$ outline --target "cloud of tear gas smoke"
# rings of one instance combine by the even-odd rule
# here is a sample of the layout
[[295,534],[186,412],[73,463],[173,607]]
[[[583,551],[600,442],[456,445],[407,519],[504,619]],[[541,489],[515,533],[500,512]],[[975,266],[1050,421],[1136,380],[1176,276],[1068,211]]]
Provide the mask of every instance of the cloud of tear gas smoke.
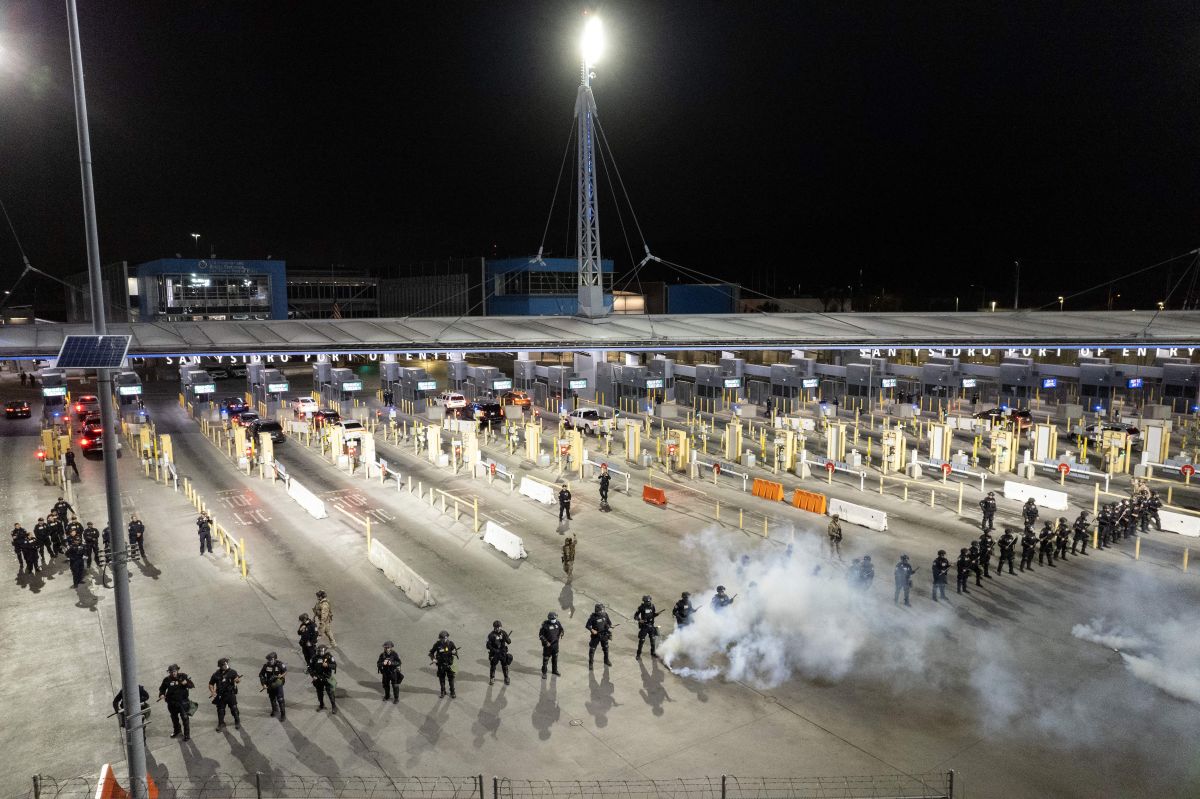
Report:
[[[810,538],[797,543],[789,554],[781,548],[764,548],[746,556],[734,548],[738,541],[718,531],[708,530],[684,540],[684,546],[704,553],[709,560],[712,585],[725,584],[730,595],[738,595],[732,605],[718,612],[710,606],[712,591],[691,598],[699,610],[693,617],[693,623],[672,633],[660,647],[664,662],[678,674],[705,681],[720,676],[768,689],[797,674],[811,678],[839,680],[853,669],[881,669],[893,676],[897,673],[922,674],[926,669],[923,653],[930,644],[929,637],[940,634],[936,621],[895,635],[893,609],[876,587],[872,592],[862,592],[849,583],[843,571],[823,567],[818,543]],[[876,581],[892,586],[892,563],[878,563]]]
[[1106,646],[1118,651],[1131,674],[1177,698],[1200,705],[1200,639],[1195,635],[1200,626],[1200,613],[1193,612],[1183,617],[1173,617],[1160,621],[1146,622],[1144,633],[1139,634],[1124,626],[1115,626],[1103,619],[1094,619],[1087,625],[1080,624],[1073,627],[1072,634],[1077,638]]

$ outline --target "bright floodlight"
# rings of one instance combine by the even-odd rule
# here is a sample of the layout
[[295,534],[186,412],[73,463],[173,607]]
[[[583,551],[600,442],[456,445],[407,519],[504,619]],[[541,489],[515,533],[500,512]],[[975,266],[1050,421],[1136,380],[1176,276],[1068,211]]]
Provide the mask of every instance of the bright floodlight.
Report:
[[604,39],[601,21],[598,17],[590,17],[586,23],[582,38],[581,47],[585,64],[588,68],[596,64],[602,54],[604,45]]

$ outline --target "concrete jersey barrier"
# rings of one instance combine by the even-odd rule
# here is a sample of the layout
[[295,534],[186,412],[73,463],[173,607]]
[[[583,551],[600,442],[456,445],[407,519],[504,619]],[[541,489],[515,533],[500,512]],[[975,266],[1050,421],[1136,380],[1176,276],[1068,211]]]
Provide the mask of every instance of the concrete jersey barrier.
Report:
[[1008,499],[1023,502],[1031,497],[1040,508],[1046,508],[1056,510],[1066,510],[1068,506],[1068,493],[1050,490],[1014,481],[1006,480],[1004,484],[1004,496]]
[[431,592],[429,584],[385,546],[374,540],[368,550],[368,560],[378,568],[420,608],[429,607],[436,604]]
[[829,498],[828,503],[828,511],[831,516],[836,514],[844,521],[878,531],[887,531],[888,527],[886,512],[847,502],[839,499]]
[[554,506],[557,502],[556,492],[552,486],[537,481],[527,476],[522,478],[519,488],[519,493],[541,503]]
[[1159,510],[1159,517],[1163,530],[1172,532],[1191,537],[1200,537],[1200,517],[1163,510]]
[[294,478],[289,477],[286,482],[288,495],[294,499],[302,508],[315,518],[322,519],[328,516],[324,502]]
[[490,544],[513,560],[526,558],[527,554],[524,548],[522,539],[493,521],[488,520],[484,528],[483,537],[484,542]]

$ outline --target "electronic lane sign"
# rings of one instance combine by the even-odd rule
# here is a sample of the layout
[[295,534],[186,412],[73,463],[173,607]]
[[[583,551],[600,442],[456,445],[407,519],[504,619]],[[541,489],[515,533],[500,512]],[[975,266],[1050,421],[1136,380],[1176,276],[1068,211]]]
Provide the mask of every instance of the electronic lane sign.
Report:
[[802,381],[802,388],[809,389],[818,388],[820,384],[820,378],[804,378]]
[[741,378],[735,378],[725,378],[723,381],[724,388],[729,389],[741,388],[742,384]]
[[361,391],[363,387],[362,381],[349,381],[341,383],[341,390],[346,392],[355,391]]
[[190,385],[193,393],[198,395],[205,394],[211,394],[216,392],[216,387],[215,383],[198,383]]
[[645,380],[645,389],[653,389],[657,388],[660,389],[664,387],[664,379],[660,378],[649,378]]
[[572,390],[586,389],[588,386],[588,382],[586,378],[575,378],[568,381],[568,387]]
[[278,383],[267,383],[267,389],[268,393],[286,393],[289,389],[289,382],[280,382]]
[[977,385],[977,378],[962,378],[962,388],[975,388]]
[[1041,382],[1041,386],[1043,389],[1056,388],[1057,386],[1057,378],[1050,377],[1052,378],[1043,378]]
[[1127,388],[1132,389],[1139,389],[1143,388],[1144,384],[1144,379],[1139,377],[1135,378],[1129,378],[1127,381]]
[[417,390],[424,391],[433,391],[437,390],[437,382],[432,380],[430,381],[417,381]]
[[124,396],[139,395],[143,393],[143,387],[139,385],[118,386],[118,394]]
[[881,378],[881,388],[895,388],[897,385],[897,378]]
[[497,379],[492,381],[492,389],[497,391],[506,390],[512,390],[513,383],[511,379]]
[[66,395],[68,389],[64,386],[54,386],[50,387],[43,387],[42,391],[43,397],[61,397]]

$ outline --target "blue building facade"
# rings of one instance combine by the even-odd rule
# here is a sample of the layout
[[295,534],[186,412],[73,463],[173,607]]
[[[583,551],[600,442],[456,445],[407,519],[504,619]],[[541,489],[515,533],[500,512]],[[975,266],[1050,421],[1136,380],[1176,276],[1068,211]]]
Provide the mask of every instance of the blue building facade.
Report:
[[287,319],[287,295],[286,262],[273,260],[247,260],[167,258],[136,265],[136,280],[140,319],[144,321],[158,320],[179,321],[260,319],[278,320]]
[[666,314],[713,314],[737,312],[740,295],[740,287],[735,284],[721,283],[711,284],[669,284],[665,285],[666,295]]
[[[577,292],[578,269],[576,259],[550,258],[534,261],[530,258],[490,259],[485,262],[486,310],[487,315],[574,315],[577,311]],[[613,260],[606,259],[601,262],[605,305],[612,305]]]

